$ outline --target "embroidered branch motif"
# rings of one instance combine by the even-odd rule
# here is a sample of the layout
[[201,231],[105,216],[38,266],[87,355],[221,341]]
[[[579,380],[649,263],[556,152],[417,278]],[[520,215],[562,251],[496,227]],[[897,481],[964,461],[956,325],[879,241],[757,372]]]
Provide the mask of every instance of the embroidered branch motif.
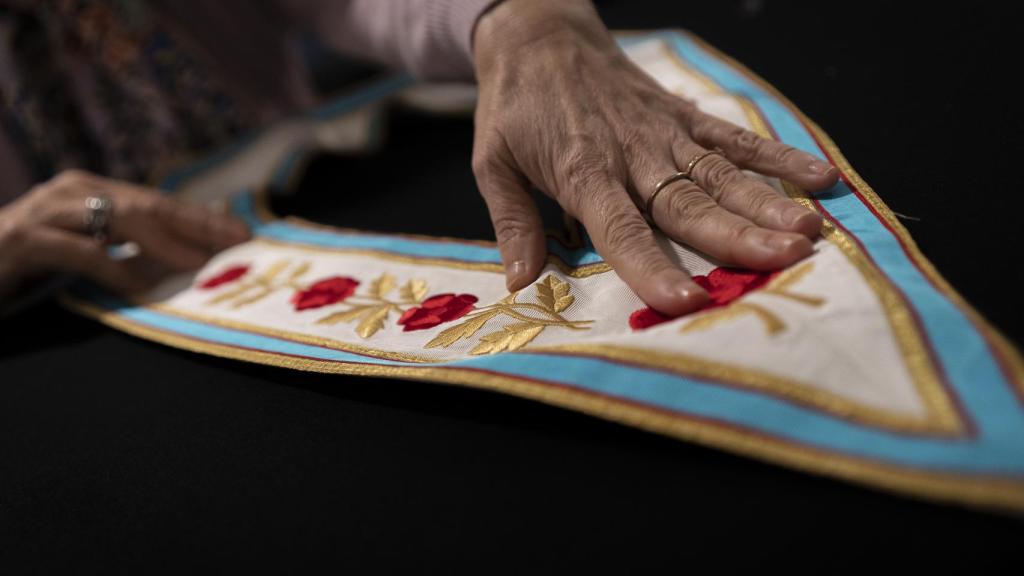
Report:
[[[750,302],[737,300],[725,306],[710,310],[689,322],[680,329],[681,333],[693,332],[707,329],[726,321],[741,317],[752,315],[761,321],[768,335],[774,335],[786,330],[786,324],[778,315],[761,305]],[[761,294],[767,294],[788,299],[804,305],[815,307],[820,306],[825,302],[824,298],[792,292],[791,287],[804,278],[813,268],[813,262],[808,262],[780,274],[757,292]]]
[[[260,275],[249,275],[249,265],[235,265],[197,284],[199,290],[214,290],[226,284],[238,283],[209,300],[208,305],[229,304],[236,309],[255,302],[280,289],[295,290],[290,300],[296,312],[344,303],[346,307],[316,320],[318,324],[331,325],[356,322],[355,333],[366,340],[383,329],[393,313],[399,314],[396,324],[402,327],[405,332],[428,329],[461,318],[473,310],[478,298],[471,294],[444,293],[428,297],[428,283],[421,279],[410,279],[399,288],[394,276],[384,273],[371,282],[365,293],[360,294],[356,291],[362,283],[355,278],[344,276],[332,276],[307,284],[301,284],[298,280],[310,270],[309,262],[303,262],[286,274],[291,265],[288,261],[277,261]],[[568,306],[562,293],[554,296],[560,299],[558,305]],[[397,298],[391,296],[398,287]]]
[[518,321],[481,336],[476,346],[470,350],[470,354],[481,355],[521,349],[549,327],[558,327],[574,330],[588,330],[592,320],[579,321],[567,319],[562,313],[571,306],[575,299],[571,293],[569,283],[549,274],[540,282],[534,285],[537,303],[518,302],[519,292],[513,293],[496,303],[479,309],[467,316],[464,322],[444,330],[426,344],[424,348],[448,347],[463,339],[469,340],[484,328],[490,321],[502,316]]
[[256,275],[250,274],[248,265],[234,266],[198,285],[198,289],[211,290],[226,284],[236,284],[210,299],[206,304],[211,305],[229,304],[233,308],[240,308],[258,301],[280,289],[289,287],[301,289],[298,280],[311,268],[308,262],[301,263],[285,275],[285,271],[291,266],[287,260],[281,260],[270,265],[263,273]]
[[400,314],[396,324],[403,326],[403,331],[427,329],[462,317],[471,311],[478,298],[469,294],[441,294],[426,298],[429,286],[423,279],[411,279],[400,287],[397,300],[389,298],[398,286],[396,279],[389,274],[385,273],[372,282],[365,294],[354,294],[348,298],[348,307],[317,320],[318,324],[334,325],[340,323],[358,322],[355,329],[357,334],[364,339],[371,337],[384,327],[392,313]]

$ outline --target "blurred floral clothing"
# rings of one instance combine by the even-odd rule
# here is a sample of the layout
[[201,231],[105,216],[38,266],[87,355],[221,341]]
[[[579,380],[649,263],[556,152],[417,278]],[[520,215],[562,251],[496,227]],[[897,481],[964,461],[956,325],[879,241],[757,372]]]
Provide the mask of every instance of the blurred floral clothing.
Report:
[[119,179],[145,182],[268,121],[313,105],[314,95],[295,40],[297,29],[316,35],[331,49],[406,69],[424,78],[471,78],[470,37],[474,20],[495,0],[223,0],[216,2],[156,0],[0,0],[0,173],[0,203],[64,168],[82,168]]

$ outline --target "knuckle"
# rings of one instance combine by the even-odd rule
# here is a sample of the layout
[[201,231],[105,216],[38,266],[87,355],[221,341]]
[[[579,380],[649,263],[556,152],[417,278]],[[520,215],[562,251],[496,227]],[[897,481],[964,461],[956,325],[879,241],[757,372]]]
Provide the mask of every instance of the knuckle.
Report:
[[650,229],[644,220],[638,216],[624,211],[618,211],[605,215],[602,224],[602,231],[604,242],[609,250],[620,252],[629,250],[631,246],[636,244],[637,239],[650,235]]
[[0,221],[0,245],[5,253],[9,250],[13,253],[19,253],[21,248],[25,247],[28,241],[29,231],[28,226],[13,219]]
[[563,177],[566,183],[573,188],[584,188],[595,183],[607,180],[609,173],[607,155],[602,153],[592,137],[586,136],[574,136],[565,150],[562,157]]
[[688,121],[690,134],[696,141],[708,141],[713,139],[718,128],[718,126],[714,118],[699,111],[696,106],[691,104],[691,108],[684,113],[684,120]]
[[501,165],[501,161],[493,146],[486,144],[482,144],[475,149],[472,158],[471,165],[473,173],[478,182],[487,182],[491,179],[493,174],[498,171]]
[[115,202],[113,209],[115,217],[112,220],[112,224],[116,224],[123,220],[128,223],[134,223],[141,220],[145,220],[152,217],[154,208],[152,202],[146,202],[136,198],[131,199],[125,199],[125,201]]
[[740,224],[731,228],[729,235],[735,244],[739,244],[746,240],[752,235],[756,233],[759,229],[755,226],[751,224]]
[[589,161],[569,163],[564,169],[563,176],[569,188],[577,191],[584,190],[603,183],[609,181],[609,173],[606,167],[601,163],[597,163]]
[[756,193],[752,188],[743,198],[743,202],[751,214],[759,214],[768,208],[770,204],[774,202],[776,198],[766,193]]
[[168,198],[160,196],[155,198],[150,199],[140,202],[145,207],[146,215],[157,221],[165,223],[171,223],[179,211],[178,203]]
[[681,191],[670,195],[668,208],[671,219],[689,227],[694,227],[709,217],[714,210],[715,204],[705,195],[697,190],[695,186],[688,191]]
[[642,278],[650,278],[663,271],[671,266],[666,260],[652,253],[638,254],[631,262],[638,276]]
[[527,220],[520,215],[514,212],[506,212],[499,215],[494,216],[492,220],[495,232],[496,238],[499,244],[503,245],[517,238],[521,238],[533,232],[532,227],[528,224]]
[[620,145],[627,159],[633,159],[649,155],[649,151],[657,148],[651,142],[651,138],[641,131],[633,129],[628,129],[619,137]]
[[797,149],[789,146],[780,146],[776,147],[772,159],[779,164],[787,164],[800,153]]
[[698,169],[703,168],[700,180],[707,189],[717,192],[724,188],[735,184],[740,173],[729,161],[717,156],[712,156],[698,165]]
[[729,140],[733,143],[737,155],[742,162],[753,162],[758,158],[766,144],[766,141],[752,131],[736,127],[729,136]]
[[91,181],[91,175],[82,170],[74,169],[69,169],[61,172],[52,178],[49,182],[55,190],[68,190],[77,188],[82,186]]

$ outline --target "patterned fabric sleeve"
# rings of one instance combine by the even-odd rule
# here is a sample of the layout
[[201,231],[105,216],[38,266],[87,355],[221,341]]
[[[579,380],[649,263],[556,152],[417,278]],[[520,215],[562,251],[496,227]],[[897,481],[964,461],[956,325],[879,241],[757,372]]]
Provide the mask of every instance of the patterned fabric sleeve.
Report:
[[498,0],[282,0],[284,6],[300,24],[312,30],[330,47],[349,55],[375,61],[406,70],[420,78],[439,80],[471,80],[473,76],[471,36],[477,18]]

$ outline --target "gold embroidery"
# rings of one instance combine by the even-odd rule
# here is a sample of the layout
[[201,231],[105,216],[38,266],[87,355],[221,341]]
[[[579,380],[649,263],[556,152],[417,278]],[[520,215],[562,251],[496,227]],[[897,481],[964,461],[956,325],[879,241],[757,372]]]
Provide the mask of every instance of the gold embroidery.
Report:
[[[355,229],[327,226],[293,216],[280,218],[270,211],[266,188],[253,195],[254,211],[262,222],[282,220],[294,226],[336,233],[340,232],[365,236],[395,237],[427,242],[470,245],[497,249],[497,243],[492,241],[464,239],[442,236],[431,236],[412,234],[378,233]],[[260,242],[293,247],[299,249],[365,255],[402,262],[446,267],[467,270],[486,271],[504,275],[505,269],[501,263],[459,261],[452,259],[412,256],[379,250],[358,248],[314,246],[264,237],[257,237],[249,242]],[[554,266],[562,273],[574,278],[581,278],[612,271],[611,266],[604,261],[572,267],[555,254],[548,253],[546,260],[548,264]],[[556,230],[554,235],[567,249],[580,249],[583,245],[577,222],[566,213],[562,213],[567,231]]]
[[[925,344],[906,305],[888,281],[853,241],[826,218],[822,230],[823,237],[838,247],[860,273],[881,303],[916,389],[928,408],[929,419],[941,430],[961,431],[964,427],[956,408],[941,381]],[[770,93],[808,126],[834,159],[841,172],[848,177],[855,173],[824,133],[776,89],[743,65],[691,33],[683,32],[706,50],[709,54],[728,64]],[[700,78],[702,82],[715,87],[715,93],[736,97],[748,118],[759,118],[750,125],[762,137],[774,139],[767,125],[754,105],[741,95],[729,93],[681,58],[676,56],[672,61],[682,73]],[[915,251],[914,259],[938,278],[938,273],[916,249],[902,225],[897,222],[891,226]],[[780,183],[791,198],[808,208],[817,210],[807,194],[785,181]],[[872,206],[890,222],[896,219],[881,200],[871,191]],[[977,316],[973,309],[959,298],[948,284],[942,284],[954,300],[959,302],[969,315]],[[859,185],[864,182],[858,177],[855,181]],[[1024,382],[1024,373],[1020,377]]]
[[[303,370],[362,375],[376,375],[446,382],[499,391],[573,409],[648,430],[817,473],[871,484],[889,490],[938,499],[984,506],[1024,510],[1024,487],[1020,482],[979,475],[959,474],[911,469],[818,450],[736,428],[719,426],[714,423],[651,410],[645,406],[611,402],[605,398],[567,387],[555,387],[514,377],[439,367],[380,366],[306,359],[227,346],[157,330],[85,303],[64,298],[65,305],[128,333],[179,348],[230,358]],[[922,267],[926,275],[974,321],[1010,365],[1010,376],[1020,385],[1024,377],[1020,355],[940,278],[897,221],[892,227],[905,244],[912,259]],[[810,126],[846,176],[856,183],[859,179],[821,130],[792,108]],[[861,192],[887,220],[892,217],[888,210],[866,186]],[[644,361],[642,351],[620,357],[623,362]],[[601,355],[614,359],[617,348]],[[734,68],[744,70],[733,61]],[[724,62],[732,60],[719,55]]]
[[[259,236],[249,241],[249,244],[265,244],[314,253],[342,253],[410,264],[451,268],[463,270],[487,272],[504,275],[506,269],[499,263],[462,261],[442,258],[413,256],[379,250],[358,248],[317,246],[292,242],[284,240]],[[556,256],[549,254],[547,260],[548,264],[554,266],[565,275],[575,278],[583,278],[612,271],[611,266],[603,261],[574,267],[569,266]]]
[[[769,335],[775,335],[785,330],[786,326],[784,322],[777,314],[762,306],[745,300],[736,301],[724,307],[712,310],[700,315],[682,327],[679,332],[685,333],[707,329],[722,322],[744,316],[753,315],[761,321]],[[813,262],[807,262],[801,265],[788,269],[773,280],[764,288],[755,293],[768,294],[789,299],[808,306],[820,306],[825,302],[823,298],[790,292],[789,288],[808,274],[813,269]]]
[[[64,295],[62,301],[64,305],[110,326],[141,338],[186,350],[221,357],[293,369],[329,373],[397,378],[439,382],[495,391],[569,409],[641,429],[809,472],[867,484],[896,493],[942,501],[955,502],[999,510],[1024,511],[1024,485],[1019,481],[981,475],[963,475],[914,469],[816,449],[760,434],[748,429],[690,418],[683,414],[658,411],[642,405],[609,401],[606,397],[573,387],[559,386],[517,377],[441,366],[390,366],[301,358],[219,344],[155,329],[121,316],[115,311],[106,311],[92,304]],[[615,355],[621,349],[609,349],[606,355]]]
[[477,345],[469,351],[473,355],[493,354],[506,351],[515,351],[527,345],[548,327],[555,326],[575,330],[586,330],[592,321],[574,321],[566,319],[562,314],[574,301],[569,284],[553,275],[549,275],[535,285],[537,303],[517,302],[519,292],[513,293],[496,303],[470,314],[464,322],[444,330],[426,344],[424,348],[448,347],[462,339],[469,339],[482,329],[491,320],[504,315],[520,322],[505,326],[501,329],[481,336]]
[[[303,334],[272,329],[219,318],[202,316],[173,309],[163,305],[156,304],[149,307],[180,316],[197,320],[260,333],[274,335],[295,341],[304,342],[381,358],[410,362],[442,362],[446,360],[367,348],[351,343]],[[828,407],[829,411],[845,417],[849,416],[864,424],[887,427],[912,432],[947,433],[962,430],[954,414],[954,419],[935,418],[935,412],[929,410],[927,419],[892,416],[868,407],[864,407],[835,397],[834,409]],[[776,388],[768,387],[768,391],[789,397],[798,397],[809,388],[807,384],[796,381],[787,381]],[[426,265],[451,265],[448,261],[435,262],[434,260],[365,251],[373,257]],[[259,239],[255,241],[312,251],[360,253],[364,251],[305,246],[265,239]],[[494,273],[501,272],[498,265],[478,264],[485,267],[495,267]],[[456,263],[459,268],[474,266],[468,263]],[[603,263],[592,266],[607,266]],[[941,389],[934,391],[941,395]],[[926,403],[930,396],[925,395]],[[643,361],[639,355],[636,360]]]
[[405,283],[399,291],[402,300],[398,302],[392,301],[385,297],[397,287],[396,279],[390,274],[384,273],[371,283],[366,295],[353,294],[344,301],[348,308],[328,315],[316,321],[320,324],[331,325],[359,321],[355,331],[361,338],[368,339],[384,327],[385,323],[392,312],[402,313],[406,311],[401,305],[419,305],[427,293],[427,282],[421,279],[412,279]]
[[686,333],[708,329],[718,324],[735,318],[752,315],[763,322],[766,332],[770,335],[774,335],[785,330],[786,325],[776,314],[761,306],[753,303],[738,301],[725,307],[713,310],[699,316],[682,327],[679,333]]
[[310,264],[306,262],[300,263],[283,282],[276,282],[277,277],[290,266],[288,260],[280,260],[273,264],[263,273],[241,281],[233,287],[210,299],[207,305],[216,305],[230,302],[232,308],[240,308],[258,301],[278,290],[285,287],[301,289],[297,282],[310,268]]

